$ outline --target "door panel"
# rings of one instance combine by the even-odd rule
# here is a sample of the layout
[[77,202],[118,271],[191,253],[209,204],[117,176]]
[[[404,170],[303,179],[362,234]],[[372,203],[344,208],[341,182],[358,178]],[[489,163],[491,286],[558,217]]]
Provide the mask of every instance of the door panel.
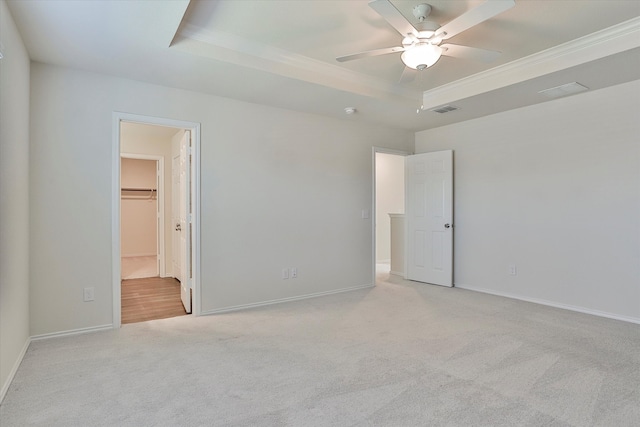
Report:
[[179,155],[172,159],[172,231],[172,268],[173,276],[180,281],[182,281],[180,248],[181,236],[179,224],[180,224],[180,159]]
[[161,263],[162,258],[161,243],[163,243],[160,238],[161,234],[161,229],[163,226],[161,219],[161,210],[164,207],[160,205],[161,197],[160,192],[162,188],[160,184],[161,176],[160,165],[160,161],[156,161],[156,220],[156,274],[160,276],[164,277],[165,271],[161,270],[162,261]]
[[186,130],[180,143],[179,191],[179,198],[180,204],[179,208],[180,240],[180,247],[181,297],[184,306],[187,313],[191,313],[191,261],[190,263],[191,248],[190,197],[191,193],[190,174],[191,176],[190,157],[190,132]]
[[407,247],[406,264],[407,279],[445,286],[452,286],[453,258],[453,151],[443,151],[432,153],[425,153],[406,157],[406,195]]

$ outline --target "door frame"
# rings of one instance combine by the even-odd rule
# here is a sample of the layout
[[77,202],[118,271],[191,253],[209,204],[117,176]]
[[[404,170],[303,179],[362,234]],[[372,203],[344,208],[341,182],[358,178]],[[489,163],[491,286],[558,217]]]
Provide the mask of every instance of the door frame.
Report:
[[413,152],[374,146],[372,148],[372,204],[371,213],[372,222],[371,226],[372,238],[372,249],[371,253],[372,265],[372,285],[375,286],[376,284],[376,225],[377,220],[376,209],[377,204],[376,195],[376,154],[379,153],[389,154],[403,156],[405,157],[414,154]]
[[120,161],[121,149],[120,126],[122,122],[126,122],[171,127],[190,130],[192,134],[191,191],[192,217],[191,253],[192,283],[192,315],[199,316],[201,312],[200,293],[201,289],[200,270],[200,137],[200,123],[126,113],[122,112],[112,112],[112,255],[112,275],[113,315],[112,324],[114,329],[121,328],[121,265],[120,258],[121,254],[120,241]]
[[139,160],[152,160],[157,161],[157,166],[158,168],[156,172],[157,185],[158,187],[156,192],[157,198],[157,221],[159,225],[157,229],[157,253],[159,257],[159,268],[158,273],[160,277],[167,277],[166,273],[165,244],[165,225],[164,202],[165,197],[164,190],[164,156],[128,153],[120,152],[120,158],[134,159]]

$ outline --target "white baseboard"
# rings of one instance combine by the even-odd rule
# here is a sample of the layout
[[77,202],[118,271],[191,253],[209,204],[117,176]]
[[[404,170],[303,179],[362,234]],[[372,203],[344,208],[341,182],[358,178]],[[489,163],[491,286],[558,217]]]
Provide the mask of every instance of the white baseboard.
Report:
[[53,338],[66,336],[77,335],[99,331],[110,330],[114,328],[113,324],[109,324],[107,325],[103,325],[91,327],[77,329],[57,332],[51,333],[32,336],[30,340],[34,341]]
[[28,338],[25,343],[22,349],[11,370],[7,379],[0,390],[0,404],[3,401],[13,380],[22,361],[26,353],[31,342],[31,338]]
[[631,317],[582,307],[564,304],[546,300],[534,298],[525,297],[508,293],[495,291],[456,283],[454,286],[458,288],[478,292],[524,301],[543,305],[563,309],[582,313],[631,323],[640,324],[640,318]]
[[377,265],[378,263],[385,264],[390,264],[391,260],[389,259],[386,259],[382,260],[376,260]]
[[297,301],[307,299],[341,293],[375,287],[371,284],[370,284],[330,291],[321,292],[292,297],[247,304],[239,305],[201,312],[200,315],[211,315],[223,313],[243,310],[258,307],[272,305],[287,302]]
[[142,253],[140,254],[121,254],[121,258],[140,257],[155,257],[158,255],[155,253]]
[[391,274],[399,276],[404,278],[405,275],[404,272],[400,272],[391,270],[390,273]]

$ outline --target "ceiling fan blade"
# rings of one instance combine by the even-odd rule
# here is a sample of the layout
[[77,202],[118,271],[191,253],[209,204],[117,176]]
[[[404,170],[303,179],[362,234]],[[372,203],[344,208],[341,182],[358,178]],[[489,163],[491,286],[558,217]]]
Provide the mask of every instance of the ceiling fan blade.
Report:
[[439,35],[446,33],[443,37],[443,39],[448,39],[472,27],[497,15],[513,7],[515,4],[515,0],[489,0],[466,12],[438,29],[436,34]]
[[404,51],[406,49],[403,47],[393,47],[389,48],[385,48],[367,51],[356,53],[335,58],[339,62],[343,62],[373,56],[377,56]]
[[489,63],[497,59],[501,54],[501,52],[465,46],[450,44],[444,44],[440,46],[444,51],[442,55],[464,59],[468,59],[481,62]]
[[418,71],[409,67],[404,66],[404,68],[401,76],[399,82],[401,84],[413,82],[416,76]]
[[375,10],[379,14],[392,26],[404,37],[410,34],[417,36],[418,32],[393,4],[388,0],[371,0],[368,5]]

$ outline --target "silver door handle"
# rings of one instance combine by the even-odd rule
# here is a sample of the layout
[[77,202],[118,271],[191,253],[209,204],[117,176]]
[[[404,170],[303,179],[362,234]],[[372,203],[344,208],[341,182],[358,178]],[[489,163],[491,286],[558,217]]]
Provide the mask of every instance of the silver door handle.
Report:
[[451,225],[447,223],[447,224],[444,225],[445,229],[446,227],[447,229],[453,227]]
[[177,223],[175,229],[177,231],[181,231],[181,227],[180,223]]

